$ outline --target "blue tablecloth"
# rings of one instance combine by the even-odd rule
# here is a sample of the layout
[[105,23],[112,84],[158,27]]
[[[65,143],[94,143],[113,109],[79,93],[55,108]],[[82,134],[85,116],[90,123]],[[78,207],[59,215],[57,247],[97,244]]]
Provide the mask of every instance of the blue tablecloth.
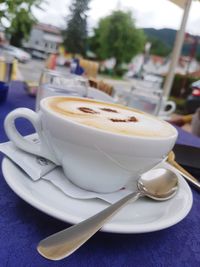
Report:
[[[69,226],[69,225],[51,217],[37,210],[22,200],[9,188],[4,179],[0,170],[0,227],[1,231],[0,238],[0,267],[33,267],[57,266],[70,267],[133,267],[185,267],[200,266],[200,214],[199,210],[200,204],[200,193],[193,190],[194,203],[191,211],[187,217],[175,226],[164,230],[151,233],[141,234],[115,234],[99,232],[81,248],[69,257],[59,262],[52,262],[43,258],[37,253],[36,248],[39,241],[45,237]],[[6,115],[12,110],[18,107],[26,107],[34,109],[35,103],[35,99],[27,95],[23,89],[21,83],[12,83],[6,104],[0,105],[0,142],[8,141],[3,129],[3,122]],[[200,147],[200,139],[178,128],[179,134],[178,143],[192,145]],[[30,134],[33,130],[30,124],[19,121],[19,125],[23,134]],[[0,154],[0,161],[4,157]]]

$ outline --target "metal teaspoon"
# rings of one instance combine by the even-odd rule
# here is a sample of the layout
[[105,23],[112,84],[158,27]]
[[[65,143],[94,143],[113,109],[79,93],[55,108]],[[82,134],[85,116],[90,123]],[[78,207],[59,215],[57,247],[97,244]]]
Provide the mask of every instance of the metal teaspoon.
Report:
[[142,175],[137,184],[138,190],[135,192],[130,194],[93,216],[79,223],[64,230],[54,234],[42,240],[38,245],[37,249],[39,253],[43,256],[48,259],[55,260],[59,260],[64,258],[68,256],[78,249],[82,245],[91,237],[112,217],[123,207],[130,202],[136,201],[140,197],[146,196],[153,199],[158,201],[162,201],[167,200],[171,198],[176,194],[178,187],[178,178],[176,174],[170,170],[161,168],[150,171]]
[[174,167],[175,167],[178,172],[192,185],[197,189],[200,190],[200,182],[193,176],[188,172],[181,166],[175,161],[175,155],[173,151],[171,151],[168,155],[167,162],[173,166]]

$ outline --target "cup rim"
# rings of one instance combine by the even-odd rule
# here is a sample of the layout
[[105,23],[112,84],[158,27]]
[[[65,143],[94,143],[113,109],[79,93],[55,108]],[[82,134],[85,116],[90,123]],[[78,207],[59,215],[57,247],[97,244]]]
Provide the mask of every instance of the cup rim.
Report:
[[[111,136],[110,137],[120,138],[128,140],[128,139],[133,140],[133,139],[157,141],[164,141],[174,139],[176,139],[178,135],[178,132],[176,128],[172,125],[165,121],[162,122],[167,123],[174,132],[174,134],[169,136],[161,137],[153,137],[149,136],[129,135],[125,135],[117,133],[111,132],[105,130],[99,129],[82,124],[76,122],[72,120],[68,120],[68,119],[58,115],[54,112],[49,109],[48,110],[44,104],[44,102],[48,99],[58,97],[67,98],[75,98],[87,100],[91,101],[94,99],[80,97],[78,96],[49,96],[45,98],[43,98],[40,102],[40,108],[48,113],[50,113],[53,117],[58,118],[62,121],[66,121],[70,124],[74,126],[81,127],[81,128],[89,130],[94,133],[94,132],[99,134]],[[133,109],[143,114],[147,114],[147,115],[156,119],[162,121],[161,119],[156,117],[152,115],[136,109]],[[120,104],[111,103],[106,101],[98,100],[96,102],[112,104],[120,106]],[[132,109],[134,108],[129,108]]]
[[59,72],[59,71],[48,69],[46,68],[44,69],[42,74],[47,74],[52,75],[56,77],[67,79],[71,79],[72,78],[82,81],[87,81],[87,79],[79,75],[78,75],[71,73],[67,73],[67,74]]

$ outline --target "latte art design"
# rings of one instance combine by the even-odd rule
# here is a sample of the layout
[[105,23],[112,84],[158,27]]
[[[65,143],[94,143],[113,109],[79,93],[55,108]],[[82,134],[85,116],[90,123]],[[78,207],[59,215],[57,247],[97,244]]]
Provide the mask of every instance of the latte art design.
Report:
[[115,118],[113,119],[114,118],[109,119],[113,122],[137,122],[138,121],[135,116],[131,116],[133,117],[130,117],[126,119],[119,119]]
[[78,108],[81,112],[93,114],[97,114],[99,113],[95,111],[90,108],[84,107],[80,107]]
[[[114,118],[107,118],[113,122],[136,122],[139,120],[135,119],[137,118],[133,116],[126,119],[124,119],[118,118],[120,119]],[[90,108],[84,107],[79,107],[78,109],[83,112],[86,113],[94,114],[98,114],[101,112],[98,112]],[[113,109],[107,108],[101,108],[101,110],[108,112],[118,113],[118,111]]]
[[98,129],[104,131],[122,135],[135,136],[156,137],[167,137],[175,134],[173,127],[167,123],[158,119],[157,118],[134,109],[115,104],[101,102],[96,100],[91,100],[86,98],[60,97],[53,97],[45,99],[44,104],[49,110],[66,119],[89,127]]
[[101,108],[101,110],[109,112],[118,113],[117,110],[116,110],[109,108]]

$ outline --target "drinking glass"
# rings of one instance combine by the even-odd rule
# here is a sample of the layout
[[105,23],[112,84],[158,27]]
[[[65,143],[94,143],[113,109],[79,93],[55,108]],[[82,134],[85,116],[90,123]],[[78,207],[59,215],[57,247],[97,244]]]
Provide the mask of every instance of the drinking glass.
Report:
[[159,111],[162,99],[162,92],[159,90],[152,90],[148,88],[132,88],[131,91],[124,91],[122,95],[120,95],[120,102],[121,104],[129,106],[146,112],[155,115],[157,115]]
[[133,106],[148,113],[155,115],[158,115],[161,104],[162,98],[162,91],[159,89],[143,88],[143,90],[142,91],[140,87],[139,89],[132,90],[132,94],[130,98],[129,96],[129,101],[128,105]]
[[36,111],[40,110],[39,109],[39,105],[41,100],[42,99],[49,96],[60,96],[58,95],[66,96],[70,96],[68,95],[74,96],[87,97],[88,93],[88,87],[89,85],[88,80],[81,76],[76,75],[68,73],[64,75],[64,74],[55,71],[49,70],[44,70],[41,75],[39,83],[39,87],[37,92],[36,103]]
[[163,95],[163,93],[161,89],[157,88],[144,88],[146,87],[140,88],[141,87],[137,88],[132,88],[132,90],[128,92],[124,93],[123,100],[125,103],[125,105],[138,109],[153,115],[161,117],[167,117],[171,115],[175,110],[176,108],[176,104],[172,101],[168,101]]

